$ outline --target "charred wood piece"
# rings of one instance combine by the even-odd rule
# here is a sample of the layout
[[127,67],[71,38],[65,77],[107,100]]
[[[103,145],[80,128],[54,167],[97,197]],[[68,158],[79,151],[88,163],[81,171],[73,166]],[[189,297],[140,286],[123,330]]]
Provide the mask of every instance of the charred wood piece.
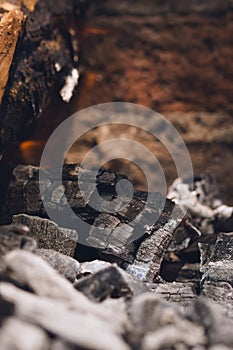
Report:
[[[69,102],[72,96],[74,87],[77,85],[79,76],[78,67],[78,45],[77,41],[79,36],[77,22],[87,6],[88,1],[73,0],[69,1],[37,0],[25,0],[17,1],[9,0],[8,2],[0,1],[0,157],[9,142],[18,138],[22,128],[36,120],[41,113],[46,103],[49,91],[54,88],[64,101]],[[73,89],[67,86],[68,76],[73,83]]]
[[[77,242],[83,244],[83,236],[89,246],[93,246],[100,253],[102,258],[117,263],[129,272],[144,281],[151,282],[158,276],[163,258],[173,238],[176,231],[181,224],[184,215],[182,210],[172,202],[163,198],[159,193],[151,194],[147,203],[148,193],[135,191],[133,199],[128,200],[127,204],[114,213],[101,212],[102,206],[99,211],[92,208],[93,200],[93,186],[87,182],[85,198],[90,200],[84,200],[78,184],[83,178],[82,174],[86,173],[84,178],[93,177],[92,173],[81,168],[77,165],[65,165],[63,175],[63,186],[59,186],[58,175],[55,171],[50,173],[50,181],[43,184],[44,196],[51,207],[62,214],[64,195],[75,214],[82,218],[82,220],[89,224],[89,232],[80,232],[79,227],[73,227],[71,218],[64,243],[69,244],[69,237],[73,238],[76,232]],[[7,192],[7,198],[4,213],[9,219],[14,215],[14,222],[26,224],[30,227],[32,234],[38,239],[40,248],[56,249],[64,254],[66,248],[62,251],[62,236],[55,244],[52,237],[59,236],[57,226],[47,220],[47,214],[42,203],[39,182],[39,168],[28,166],[17,166],[12,172],[12,177]],[[123,175],[101,170],[96,177],[96,187],[100,194],[104,198],[116,197],[116,185]],[[79,259],[79,251],[83,249],[79,244],[73,256],[74,242],[69,246],[66,254]],[[37,233],[42,231],[47,237],[43,238]],[[110,234],[106,234],[105,227],[109,228]],[[81,180],[78,179],[81,172]],[[174,249],[180,249],[177,245]],[[143,213],[146,204],[147,206]]]

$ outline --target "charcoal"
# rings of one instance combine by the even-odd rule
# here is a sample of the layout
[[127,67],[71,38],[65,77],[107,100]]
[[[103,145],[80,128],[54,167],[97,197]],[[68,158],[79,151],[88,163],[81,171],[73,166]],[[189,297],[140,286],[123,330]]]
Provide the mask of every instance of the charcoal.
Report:
[[48,338],[45,332],[38,327],[29,324],[21,321],[15,318],[11,317],[4,324],[0,331],[0,346],[1,350],[10,350],[14,349],[21,350],[32,350],[30,349],[39,350],[49,350],[49,343]]
[[84,277],[91,274],[92,275],[98,272],[111,266],[111,263],[105,261],[99,260],[93,260],[95,261],[85,262],[80,264],[80,271],[78,276],[76,277],[79,278]]
[[199,283],[201,279],[200,266],[200,264],[198,263],[187,263],[183,265],[179,272],[177,277],[176,278],[176,282],[180,282],[187,283],[185,282]]
[[56,341],[53,341],[51,345],[50,350],[75,350],[77,349],[75,345],[70,343],[66,341],[58,340],[54,340]]
[[31,251],[35,251],[36,247],[37,249],[37,244],[35,240],[31,238],[26,236],[29,232],[29,228],[25,226],[21,225],[14,224],[14,225],[5,226],[1,226],[0,229],[0,257],[1,257],[12,250],[17,249],[23,249]]
[[[218,186],[214,177],[208,174],[204,174],[195,178],[193,188],[188,180],[176,179],[169,190],[168,197],[183,208],[188,211],[194,225],[209,241],[210,236],[217,232],[221,232],[221,230],[229,232],[233,230],[233,208],[223,204],[219,194]],[[190,195],[192,199],[190,203],[189,201]]]
[[130,319],[133,326],[129,335],[132,345],[141,344],[141,349],[156,349],[171,348],[176,344],[181,343],[191,347],[197,345],[206,345],[206,338],[201,327],[187,320],[179,309],[178,309],[173,305],[161,300],[154,293],[147,293],[135,298],[130,309]]
[[231,350],[231,348],[223,345],[218,344],[218,345],[211,346],[209,349],[210,350]]
[[221,306],[224,311],[225,314],[228,318],[233,319],[233,289],[232,285],[226,282],[221,282],[205,281],[202,286],[201,289],[201,293],[202,295],[207,297],[211,300],[212,300],[217,304]]
[[129,350],[129,348],[122,338],[121,333],[125,327],[126,317],[124,314],[113,314],[108,309],[103,306],[100,307],[94,303],[89,302],[89,307],[81,301],[72,304],[61,301],[40,297],[21,290],[9,284],[0,283],[0,295],[2,299],[8,302],[12,302],[15,306],[15,316],[21,320],[31,323],[41,328],[50,334],[81,349],[88,350],[92,349],[101,350],[107,350],[111,349],[116,350]]
[[8,301],[6,301],[0,297],[0,311],[1,309],[0,316],[0,326],[2,326],[3,321],[4,323],[5,318],[9,318],[8,317],[13,315],[14,313],[14,304]]
[[173,346],[177,349],[187,349],[197,347],[201,345],[205,345],[206,341],[202,328],[198,326],[188,322],[187,320],[181,320],[173,325],[168,325],[156,331],[145,336],[143,340],[142,349],[144,350],[148,350],[171,349]]
[[202,276],[201,284],[202,286],[202,294],[213,300],[219,304],[224,308],[225,312],[229,317],[233,318],[233,248],[233,233],[220,233],[217,237],[215,244],[200,244],[201,258],[201,265],[200,269],[203,275]]
[[[125,198],[127,204],[118,209],[116,213],[101,212],[102,205],[102,200],[97,206],[100,211],[94,210],[92,206],[96,199],[97,189],[107,202],[108,207],[115,204],[110,200],[116,197],[116,185],[119,180],[127,177],[109,171],[101,170],[97,175],[76,165],[64,165],[62,187],[59,182],[59,174],[55,170],[48,173],[50,181],[41,182],[42,194],[39,190],[39,168],[30,166],[16,166],[12,172],[14,176],[8,187],[6,204],[4,210],[4,215],[10,216],[14,215],[13,221],[27,224],[30,228],[33,236],[39,241],[39,248],[53,249],[79,260],[84,259],[82,246],[88,246],[93,247],[93,258],[98,256],[107,261],[117,263],[138,279],[147,282],[152,282],[158,277],[162,260],[174,237],[177,243],[180,234],[177,229],[181,224],[185,213],[171,201],[165,199],[160,193],[148,193],[140,191],[134,191],[133,198],[129,200]],[[73,211],[84,221],[89,224],[88,229],[82,229],[78,233],[72,228],[73,216],[67,222],[69,228],[63,229],[51,222],[40,218],[47,216],[40,197],[44,197],[53,210],[63,212],[65,195]],[[197,239],[198,232],[190,224],[184,236],[173,250],[179,245],[186,248]],[[86,201],[81,196],[78,179],[81,183],[85,181]],[[93,186],[87,182],[96,178],[96,187],[93,191]],[[87,250],[88,255],[91,250]],[[86,256],[86,260],[91,257]]]
[[[167,250],[171,242],[174,232],[180,224],[182,220],[182,215],[178,208],[171,217],[167,214],[167,222],[163,225],[159,225],[159,228],[152,231],[152,234],[148,235],[141,243],[137,251],[135,261],[130,265],[124,265],[126,271],[130,273],[137,278],[145,282],[153,282],[159,274],[162,261]],[[172,202],[169,206],[173,207]]]
[[40,257],[32,253],[28,252],[23,252],[19,250],[15,250],[5,255],[4,259],[5,263],[5,269],[3,276],[5,281],[9,281],[23,288],[31,291],[40,296],[44,296],[55,299],[62,300],[69,300],[76,297],[76,293],[72,286],[66,279],[61,276],[45,261]]
[[188,218],[185,218],[175,231],[172,238],[171,242],[167,250],[169,252],[173,252],[176,254],[180,255],[183,253],[188,253],[192,251],[193,250],[197,250],[197,242],[201,240],[202,234],[190,221]]
[[218,305],[214,303],[207,299],[202,298],[198,298],[193,304],[190,313],[190,319],[197,323],[197,324],[202,325],[208,338],[208,344],[213,345],[221,344],[226,346],[233,347],[233,333],[232,335],[233,320],[225,317],[224,309],[223,309]]
[[115,265],[102,269],[92,275],[83,278],[75,283],[75,288],[86,295],[91,299],[95,301],[100,302],[107,298],[111,298],[130,297],[147,291],[147,288],[143,284],[138,281],[134,280],[132,276],[129,275],[124,271]]
[[5,255],[5,264],[6,266],[4,280],[14,284],[18,287],[36,294],[39,297],[43,297],[51,300],[55,300],[68,303],[81,312],[86,312],[90,309],[91,311],[104,319],[108,318],[111,313],[98,307],[94,308],[92,303],[81,293],[74,289],[73,285],[63,277],[46,262],[40,257],[27,251],[22,255],[20,250],[16,250]]
[[[61,97],[65,102],[69,102],[73,95],[74,88],[77,84],[79,74],[78,70],[79,50],[77,22],[79,22],[80,15],[88,5],[89,1],[43,1],[33,0],[15,1],[10,0],[0,2],[1,36],[0,45],[2,54],[1,55],[0,100],[1,109],[0,114],[0,127],[1,131],[0,142],[0,158],[5,148],[12,141],[18,140],[28,125],[34,122],[40,115],[46,104],[49,93],[52,87],[55,89],[57,98]],[[75,80],[73,87],[67,86],[72,75]]]
[[157,296],[170,302],[172,302],[184,308],[188,308],[197,297],[197,286],[195,283],[189,282],[182,283],[178,282],[174,282],[172,283],[150,284],[150,288],[154,291]]
[[50,249],[36,249],[36,254],[43,258],[45,260],[56,270],[63,276],[72,282],[76,279],[76,277],[79,273],[80,269],[80,265],[78,261],[72,258]]
[[4,259],[3,260],[4,255],[11,251],[15,249],[21,249],[31,251],[35,251],[37,247],[37,241],[32,238],[26,236],[29,232],[29,228],[26,226],[15,224],[14,225],[2,226],[0,226],[0,276],[5,268]]
[[47,219],[43,219],[39,217],[35,216],[29,216],[24,214],[20,214],[13,217],[13,223],[26,225],[30,228],[30,232],[27,233],[27,235],[36,239],[38,243],[39,248],[44,249],[52,249],[57,251],[61,253],[72,257],[74,256],[77,243],[77,235],[78,235],[76,231],[58,227],[55,223]]
[[80,280],[80,281],[76,282],[75,287],[78,290],[83,293],[91,299],[99,302],[103,300],[108,297],[117,298],[130,294],[130,290],[128,286],[125,282],[120,273],[113,266],[108,268],[100,271],[93,275]]

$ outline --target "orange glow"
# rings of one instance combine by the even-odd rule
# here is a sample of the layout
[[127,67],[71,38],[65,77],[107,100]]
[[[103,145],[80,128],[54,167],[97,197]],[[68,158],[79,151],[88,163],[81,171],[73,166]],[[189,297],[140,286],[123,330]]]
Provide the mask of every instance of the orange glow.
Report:
[[36,148],[40,147],[41,148],[44,143],[40,141],[39,141],[27,140],[29,141],[25,141],[20,144],[20,149],[22,152],[29,151]]
[[39,164],[41,155],[45,144],[43,141],[29,140],[27,141],[25,141],[20,144],[20,149],[22,156],[23,160],[27,163],[35,165],[35,164]]
[[96,82],[96,75],[98,75],[94,72],[89,71],[87,72],[86,73],[86,82],[87,86],[89,89],[93,88]]
[[110,34],[111,31],[107,29],[95,27],[86,27],[85,29],[84,27],[83,34],[84,36],[93,35],[105,35]]

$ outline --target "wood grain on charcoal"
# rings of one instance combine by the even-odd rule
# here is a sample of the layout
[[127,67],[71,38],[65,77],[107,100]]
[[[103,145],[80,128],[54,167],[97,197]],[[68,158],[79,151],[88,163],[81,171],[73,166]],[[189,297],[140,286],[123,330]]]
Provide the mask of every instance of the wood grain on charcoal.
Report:
[[[64,242],[58,227],[46,219],[46,212],[43,206],[39,186],[39,168],[28,166],[17,166],[12,173],[12,179],[9,185],[4,213],[9,219],[14,215],[14,223],[28,225],[31,230],[31,234],[37,238],[41,248],[53,248],[57,246],[58,251],[69,255],[78,258],[78,249],[74,252],[77,240],[82,243],[85,237],[88,244],[99,250],[104,259],[117,262],[140,279],[151,283],[159,273],[162,260],[176,230],[179,226],[183,217],[182,211],[170,201],[166,199],[163,209],[163,197],[158,193],[153,195],[153,199],[147,204],[147,193],[136,191],[133,198],[125,207],[114,214],[102,213],[101,202],[99,205],[100,211],[95,210],[91,207],[94,195],[87,185],[87,196],[89,200],[86,204],[79,188],[78,178],[79,173],[91,175],[91,172],[80,168],[76,165],[65,165],[63,175],[63,188],[59,188],[58,173],[50,172],[50,181],[44,184],[42,196],[46,195],[46,199],[50,206],[62,214],[64,193],[73,211],[91,226],[88,232],[80,232],[80,227],[72,227],[72,217],[69,222],[71,226],[62,231],[66,232]],[[97,188],[103,198],[116,198],[116,184],[123,176],[112,172],[102,171],[96,176]],[[146,203],[148,207],[145,215],[141,212]],[[106,235],[106,231],[102,227],[111,228],[110,233]],[[86,235],[82,240],[78,240],[81,235]]]
[[[144,217],[141,212],[145,205],[148,193],[135,191],[133,199],[126,206],[115,213],[98,212],[90,208],[95,199],[92,186],[87,186],[87,203],[82,197],[78,184],[80,172],[87,175],[87,183],[94,175],[76,165],[64,166],[62,189],[58,185],[58,173],[51,172],[50,181],[43,186],[48,199],[56,210],[62,211],[64,191],[73,210],[91,225],[86,235],[88,242],[98,243],[95,249],[100,258],[113,262],[117,262],[120,266],[97,260],[81,264],[51,249],[56,249],[77,259],[76,241],[72,237],[78,240],[82,232],[69,228],[62,229],[48,219],[40,197],[38,167],[20,166],[13,169],[6,195],[7,200],[4,210],[5,217],[12,218],[15,225],[20,223],[31,227],[31,233],[25,227],[7,226],[2,228],[3,239],[0,277],[5,283],[0,284],[0,302],[5,312],[2,317],[4,323],[8,316],[32,322],[40,331],[55,335],[54,350],[58,345],[67,350],[72,350],[76,347],[87,349],[93,347],[93,342],[88,338],[86,328],[95,335],[95,348],[107,349],[113,341],[117,348],[150,350],[167,348],[172,349],[178,344],[182,344],[182,349],[231,349],[233,345],[232,328],[232,232],[219,232],[231,218],[232,208],[224,205],[218,195],[216,185],[209,176],[202,176],[195,179],[194,190],[195,199],[184,219],[182,209],[186,209],[186,202],[182,200],[182,190],[178,198],[177,184],[185,191],[194,191],[186,182],[175,182],[169,194],[180,206],[167,199],[162,209],[162,196],[154,193],[152,201],[148,203],[148,215]],[[102,170],[96,177],[96,186],[103,198],[113,199],[116,195],[116,185],[122,175]],[[173,283],[163,281],[159,276],[163,259],[180,266]],[[201,262],[193,261],[193,252],[199,247],[201,255]],[[37,238],[40,249],[35,251],[36,246],[30,243],[30,236]],[[83,333],[76,335],[73,326],[74,322]],[[60,328],[56,321],[58,317],[66,320]],[[110,234],[100,230],[100,226],[111,228]],[[105,203],[97,202],[101,210],[107,209]],[[131,235],[137,239],[132,243],[127,242]],[[43,341],[43,333],[37,333]],[[62,230],[67,234],[64,241]],[[3,328],[4,334],[10,331]]]

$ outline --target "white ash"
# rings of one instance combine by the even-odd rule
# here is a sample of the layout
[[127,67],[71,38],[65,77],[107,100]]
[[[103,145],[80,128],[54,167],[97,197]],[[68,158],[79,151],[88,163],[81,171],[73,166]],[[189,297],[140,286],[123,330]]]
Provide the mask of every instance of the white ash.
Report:
[[64,102],[65,102],[69,103],[73,95],[75,87],[78,85],[79,78],[80,76],[78,70],[75,68],[74,68],[69,76],[67,76],[65,84],[63,88],[61,89],[60,94]]

